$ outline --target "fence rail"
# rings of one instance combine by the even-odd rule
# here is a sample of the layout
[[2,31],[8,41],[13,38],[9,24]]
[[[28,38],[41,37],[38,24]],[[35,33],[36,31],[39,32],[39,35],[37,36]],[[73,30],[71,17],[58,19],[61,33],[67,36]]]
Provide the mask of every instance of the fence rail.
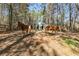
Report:
[[8,25],[6,25],[0,24],[0,31],[6,31],[8,27]]

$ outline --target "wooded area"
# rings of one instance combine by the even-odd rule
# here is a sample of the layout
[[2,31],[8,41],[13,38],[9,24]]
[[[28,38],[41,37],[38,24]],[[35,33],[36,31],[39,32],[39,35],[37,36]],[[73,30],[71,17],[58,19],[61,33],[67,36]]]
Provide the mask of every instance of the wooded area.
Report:
[[[41,26],[45,27],[47,25],[57,25],[66,27],[68,31],[70,31],[74,32],[78,31],[79,27],[77,26],[79,26],[79,22],[78,18],[79,14],[78,16],[79,8],[79,4],[55,4],[57,3],[51,4],[53,3],[45,4],[42,3],[37,5],[39,5],[39,9],[38,7],[39,10],[35,10],[36,8],[37,7],[33,7],[32,10],[30,10],[31,8],[29,7],[35,5],[33,4],[28,3],[30,4],[21,4],[17,3],[15,4],[0,4],[0,23],[1,25],[5,25],[8,27],[5,27],[6,31],[14,31],[18,29],[17,26],[19,25],[16,23],[21,22],[26,25],[32,25],[33,28],[36,29],[40,26],[41,28]],[[41,25],[38,24],[42,23],[41,24]]]
[[49,55],[56,56],[61,55],[59,56],[65,55],[69,55],[67,56],[74,55],[79,55],[79,4],[77,3],[6,3],[8,4],[4,3],[2,5],[0,2],[0,55],[26,55],[24,56],[31,55],[39,55],[43,56],[46,55],[51,56]]

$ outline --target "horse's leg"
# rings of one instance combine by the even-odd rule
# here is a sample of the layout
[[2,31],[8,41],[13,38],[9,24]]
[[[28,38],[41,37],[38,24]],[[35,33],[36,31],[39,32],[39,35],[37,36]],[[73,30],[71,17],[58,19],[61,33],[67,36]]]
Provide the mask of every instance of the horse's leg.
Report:
[[28,35],[31,31],[31,26],[28,26]]
[[28,25],[27,32],[29,35],[29,27]]

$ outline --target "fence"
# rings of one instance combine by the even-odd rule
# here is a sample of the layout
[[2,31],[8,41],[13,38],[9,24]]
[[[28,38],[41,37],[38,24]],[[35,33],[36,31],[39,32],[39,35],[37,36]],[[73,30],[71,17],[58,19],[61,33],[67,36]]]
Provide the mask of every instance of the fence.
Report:
[[0,32],[6,31],[8,27],[8,25],[6,25],[0,24]]

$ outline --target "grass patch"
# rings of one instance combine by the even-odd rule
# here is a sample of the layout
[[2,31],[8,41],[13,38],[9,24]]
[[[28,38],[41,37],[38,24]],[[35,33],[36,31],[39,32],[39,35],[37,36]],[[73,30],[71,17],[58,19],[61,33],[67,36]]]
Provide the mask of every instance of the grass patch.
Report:
[[70,37],[62,37],[62,38],[65,42],[66,43],[69,45],[72,45],[76,47],[79,45],[79,41],[77,41],[77,40]]

